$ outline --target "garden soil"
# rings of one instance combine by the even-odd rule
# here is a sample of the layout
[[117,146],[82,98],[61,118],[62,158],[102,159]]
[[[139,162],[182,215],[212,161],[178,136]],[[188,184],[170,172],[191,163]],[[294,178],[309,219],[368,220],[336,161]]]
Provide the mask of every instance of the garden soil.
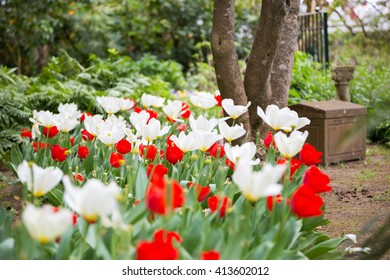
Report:
[[[369,243],[369,239],[374,236],[378,229],[390,219],[390,149],[377,145],[367,145],[366,160],[344,162],[323,167],[322,169],[331,179],[332,191],[322,195],[326,206],[325,217],[331,222],[319,229],[333,237],[340,237],[346,234],[357,234],[357,245],[346,244],[341,246],[366,246],[375,248],[378,244],[373,243]],[[0,166],[0,205],[10,211],[14,212],[17,220],[20,214],[21,204],[21,192],[20,185],[16,184],[16,179],[10,171]],[[390,260],[390,249],[384,254],[380,258]],[[359,258],[363,255],[355,254],[353,255],[347,255],[347,258]],[[390,227],[385,230],[385,236],[390,236]]]

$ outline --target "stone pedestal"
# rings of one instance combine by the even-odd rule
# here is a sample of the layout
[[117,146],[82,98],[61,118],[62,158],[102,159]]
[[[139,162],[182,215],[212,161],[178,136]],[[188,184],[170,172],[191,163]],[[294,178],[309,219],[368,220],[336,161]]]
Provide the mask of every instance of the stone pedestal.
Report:
[[309,134],[307,142],[323,153],[323,160],[322,164],[327,164],[351,160],[364,159],[365,157],[366,124],[367,112],[366,108],[360,105],[338,100],[329,100],[331,101],[308,102],[304,102],[290,106],[290,108],[296,111],[300,117],[308,117],[311,121],[310,125],[303,127],[302,131],[307,130]]
[[349,84],[352,79],[353,79],[353,74],[355,67],[351,66],[338,66],[332,70],[332,79],[334,80],[336,87],[336,94],[335,99],[338,100],[346,101],[350,102],[351,100],[349,89]]

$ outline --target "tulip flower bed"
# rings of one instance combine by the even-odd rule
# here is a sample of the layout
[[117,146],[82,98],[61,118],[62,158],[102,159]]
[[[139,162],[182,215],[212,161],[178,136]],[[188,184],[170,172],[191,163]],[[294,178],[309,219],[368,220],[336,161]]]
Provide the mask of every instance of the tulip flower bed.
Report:
[[[332,239],[316,229],[328,222],[323,218],[324,204],[319,194],[331,190],[329,178],[314,165],[321,161],[321,154],[305,142],[308,133],[297,131],[311,121],[286,108],[280,109],[271,104],[265,111],[258,108],[258,116],[274,130],[260,143],[248,142],[233,146],[232,141],[247,134],[245,129],[234,122],[251,105],[237,106],[229,99],[221,100],[220,96],[199,92],[186,99],[166,100],[160,97],[144,94],[139,101],[114,97],[98,97],[97,101],[106,113],[92,116],[87,112],[80,112],[76,104],[60,104],[57,113],[36,110],[31,118],[32,129],[23,129],[21,133],[25,140],[22,146],[11,151],[12,165],[23,186],[23,209],[21,222],[11,231],[11,218],[4,211],[0,212],[0,245],[2,258],[29,259],[288,259],[330,259],[343,257],[337,248],[347,237]],[[263,158],[256,158],[258,148],[266,152]],[[222,106],[227,114],[223,117]]]

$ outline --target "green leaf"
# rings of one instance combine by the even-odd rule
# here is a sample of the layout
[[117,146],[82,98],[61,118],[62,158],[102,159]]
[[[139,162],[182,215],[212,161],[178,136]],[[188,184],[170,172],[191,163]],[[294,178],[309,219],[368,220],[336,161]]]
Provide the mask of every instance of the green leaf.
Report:
[[129,212],[125,214],[124,220],[129,224],[135,224],[139,221],[144,218],[148,215],[148,210],[147,212],[146,206],[144,202],[142,202],[135,206],[127,211]]
[[63,200],[64,191],[62,190],[58,187],[57,187],[46,193],[47,194],[45,196],[49,199],[50,203],[55,206],[60,206]]
[[72,244],[73,228],[69,228],[61,237],[60,243],[55,258],[58,260],[64,260],[69,259],[69,257],[72,251]]
[[0,259],[5,260],[9,260],[14,258],[14,254],[15,240],[12,238],[7,238],[0,243]]
[[337,238],[328,240],[320,243],[316,245],[305,253],[306,257],[308,257],[310,259],[319,259],[320,256],[338,247],[342,242],[346,240],[346,238],[344,237],[342,238]]
[[135,189],[135,197],[138,199],[142,199],[145,197],[145,193],[147,188],[148,182],[148,180],[145,168],[144,166],[140,164],[139,168],[138,166],[138,171],[136,176]]

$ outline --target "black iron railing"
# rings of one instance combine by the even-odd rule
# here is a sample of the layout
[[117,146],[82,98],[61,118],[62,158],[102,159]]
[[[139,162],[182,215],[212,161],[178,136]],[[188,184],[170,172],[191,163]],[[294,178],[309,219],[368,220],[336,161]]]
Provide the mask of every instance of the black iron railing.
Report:
[[300,27],[300,33],[298,39],[298,50],[308,53],[312,55],[314,60],[327,65],[329,62],[328,35],[328,31],[327,12],[317,12],[315,13],[311,13],[303,14],[299,15]]

